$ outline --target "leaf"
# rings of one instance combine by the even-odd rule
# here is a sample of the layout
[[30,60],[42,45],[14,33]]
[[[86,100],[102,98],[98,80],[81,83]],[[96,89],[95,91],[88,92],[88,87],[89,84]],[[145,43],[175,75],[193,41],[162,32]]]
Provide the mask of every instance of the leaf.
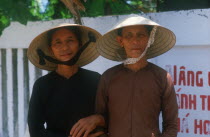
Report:
[[4,29],[10,25],[10,21],[8,17],[6,16],[0,11],[0,37]]
[[95,16],[93,17],[97,16],[101,16],[104,15],[104,10],[105,0],[89,0],[85,3],[84,4],[85,8],[86,6],[86,10],[85,12],[81,12],[82,15],[84,16],[88,16],[92,17]]
[[[23,24],[25,24],[29,21],[44,20],[48,20],[66,18],[72,18],[72,15],[62,2],[59,0],[47,0],[49,1],[45,12],[41,13],[40,10],[39,4],[38,4],[37,0],[0,0],[0,33],[2,33],[3,29],[9,25],[11,21],[17,21]],[[156,0],[150,0],[152,1],[144,0],[80,0],[86,9],[86,11],[84,12],[80,12],[82,17],[91,17],[104,16],[109,10],[109,14],[112,15],[127,14],[139,12],[138,9],[143,9],[147,12],[150,11],[154,11],[154,4],[156,4]],[[130,4],[126,3],[126,1],[130,1],[131,3]],[[150,4],[145,4],[145,2],[149,3]],[[160,0],[161,2],[166,0]],[[146,7],[149,5],[151,7]],[[108,7],[108,10],[105,9]]]

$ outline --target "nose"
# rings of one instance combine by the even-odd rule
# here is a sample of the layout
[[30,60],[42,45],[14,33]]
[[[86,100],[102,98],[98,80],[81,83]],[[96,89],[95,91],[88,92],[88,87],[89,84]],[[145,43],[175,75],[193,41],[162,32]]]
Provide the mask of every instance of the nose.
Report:
[[139,44],[137,43],[141,40],[135,36],[134,36],[132,40],[133,44]]
[[63,43],[61,47],[62,50],[67,50],[69,47],[67,43]]

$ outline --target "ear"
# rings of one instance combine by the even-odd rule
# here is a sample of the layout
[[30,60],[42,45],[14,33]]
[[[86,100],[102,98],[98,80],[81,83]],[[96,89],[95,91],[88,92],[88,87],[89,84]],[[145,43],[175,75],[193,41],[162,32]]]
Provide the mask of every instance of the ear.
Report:
[[117,36],[116,39],[118,43],[119,43],[122,48],[123,46],[122,37],[121,36]]

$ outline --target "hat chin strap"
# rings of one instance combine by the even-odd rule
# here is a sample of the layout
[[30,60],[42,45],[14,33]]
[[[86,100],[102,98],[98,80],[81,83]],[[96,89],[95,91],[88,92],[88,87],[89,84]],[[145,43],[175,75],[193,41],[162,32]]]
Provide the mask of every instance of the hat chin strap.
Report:
[[37,53],[39,57],[39,64],[42,65],[46,65],[46,61],[44,60],[46,60],[53,63],[57,64],[61,64],[71,66],[75,64],[76,64],[76,63],[78,60],[83,51],[86,49],[91,42],[96,42],[96,39],[93,33],[89,32],[88,31],[88,35],[89,41],[84,44],[79,50],[75,56],[71,59],[67,61],[60,61],[54,58],[53,58],[50,56],[45,55],[45,54],[41,49],[37,49]]
[[155,34],[157,29],[157,26],[154,26],[151,33],[146,47],[144,51],[139,57],[135,58],[127,58],[127,59],[123,61],[124,65],[130,64],[134,64],[138,62],[143,56],[145,56],[146,53],[148,49],[151,45],[152,44],[154,43]]

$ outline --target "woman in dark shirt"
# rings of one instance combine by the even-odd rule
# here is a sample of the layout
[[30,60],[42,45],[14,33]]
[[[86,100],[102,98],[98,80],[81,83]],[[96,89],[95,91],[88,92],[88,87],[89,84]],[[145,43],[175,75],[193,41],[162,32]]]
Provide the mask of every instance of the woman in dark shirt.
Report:
[[[101,35],[96,31],[88,27],[72,24],[64,24],[46,31],[36,37],[30,44],[27,55],[29,59],[36,67],[47,70],[52,71],[48,74],[38,79],[34,85],[29,107],[28,118],[29,131],[31,137],[68,137],[73,126],[77,121],[90,115],[94,114],[95,99],[96,91],[100,75],[99,73],[80,68],[83,66],[91,62],[98,57],[98,54],[95,47],[95,42]],[[91,136],[98,136],[99,132]]]

